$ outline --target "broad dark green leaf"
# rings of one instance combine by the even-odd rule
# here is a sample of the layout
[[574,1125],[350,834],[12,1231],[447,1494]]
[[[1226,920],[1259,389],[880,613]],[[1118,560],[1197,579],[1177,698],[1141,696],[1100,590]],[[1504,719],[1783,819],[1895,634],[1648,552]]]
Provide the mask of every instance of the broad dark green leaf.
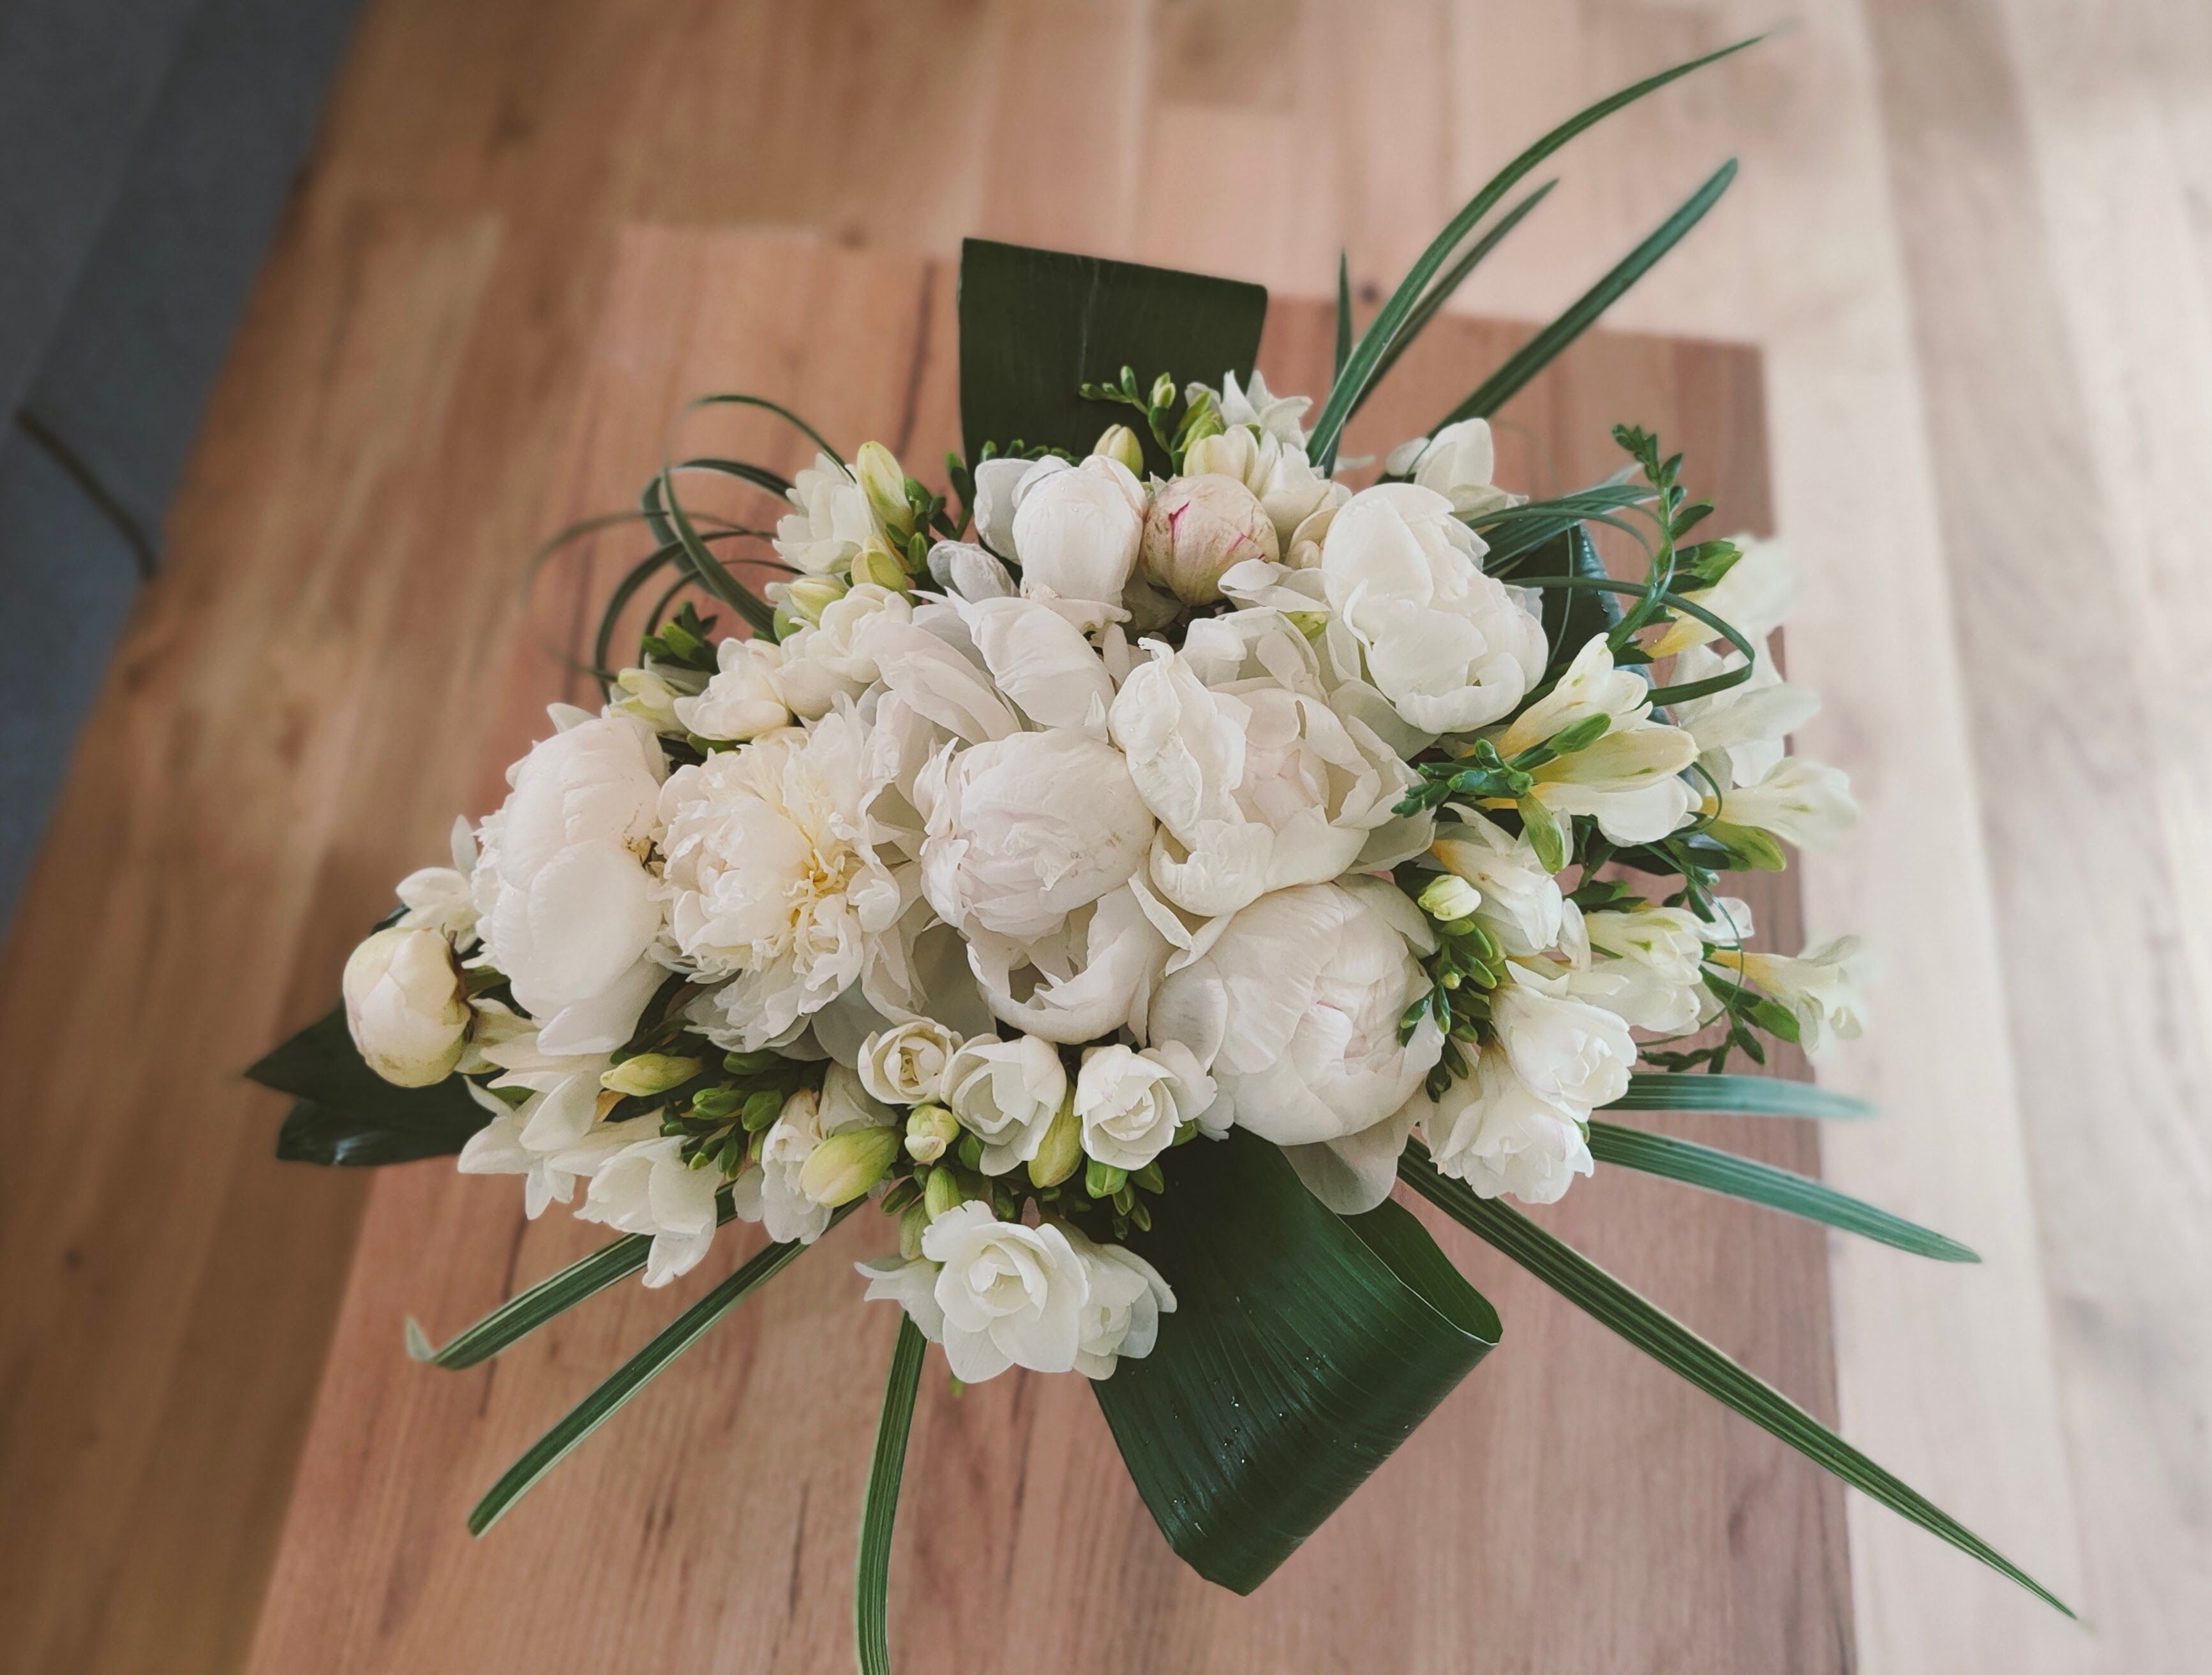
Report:
[[451,1077],[426,1087],[404,1088],[386,1082],[368,1068],[354,1045],[341,1006],[280,1045],[245,1072],[248,1078],[298,1099],[282,1125],[275,1152],[279,1160],[347,1166],[378,1166],[457,1153],[490,1115],[471,1097],[460,1078]]
[[1417,1142],[1401,1157],[1400,1176],[1423,1196],[1629,1343],[1843,1480],[2035,1593],[2069,1617],[2075,1615],[2059,1599],[1977,1536],[1775,1390],[1630,1288],[1502,1202],[1478,1197],[1465,1184],[1442,1175]]
[[[1148,266],[971,239],[963,246],[959,300],[962,423],[968,460],[975,462],[985,442],[1049,445],[1083,455],[1109,424],[1133,419],[1130,410],[1081,399],[1080,384],[1115,381],[1126,364],[1147,385],[1161,372],[1171,373],[1179,385],[1194,381],[1217,385],[1226,370],[1249,377],[1257,352],[1268,298],[1264,287]],[[1170,462],[1139,421],[1134,423],[1152,467],[1164,472]]]
[[856,1647],[860,1675],[889,1675],[890,1666],[887,1627],[889,1571],[894,1529],[908,1440],[927,1341],[910,1317],[902,1314],[889,1373],[862,1511],[854,1592]]
[[1865,1101],[1808,1083],[1776,1076],[1653,1072],[1632,1075],[1627,1093],[1604,1108],[1617,1111],[1676,1111],[1759,1114],[1812,1118],[1867,1119],[1878,1114],[1876,1107]]
[[1561,353],[1701,220],[1732,183],[1738,165],[1731,159],[1639,245],[1498,369],[1434,428],[1493,413]]
[[1971,1249],[1939,1233],[1835,1191],[1820,1181],[1733,1154],[1666,1136],[1593,1119],[1589,1125],[1589,1147],[1595,1160],[1656,1175],[1833,1227],[1905,1251],[1944,1261],[1974,1263],[1980,1259]]
[[1167,1277],[1178,1299],[1150,1356],[1127,1360],[1093,1388],[1138,1488],[1175,1550],[1206,1578],[1243,1593],[1259,1586],[1403,1440],[1498,1340],[1498,1318],[1405,1209],[1389,1203],[1364,1215],[1340,1219],[1314,1200],[1277,1148],[1239,1129],[1224,1142],[1195,1143],[1177,1153],[1152,1231],[1128,1242]]

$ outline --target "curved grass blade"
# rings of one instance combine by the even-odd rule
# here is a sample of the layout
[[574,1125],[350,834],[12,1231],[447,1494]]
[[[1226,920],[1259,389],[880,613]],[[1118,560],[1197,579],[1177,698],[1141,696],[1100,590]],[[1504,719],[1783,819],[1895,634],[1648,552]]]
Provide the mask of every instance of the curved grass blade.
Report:
[[661,1331],[514,1462],[470,1513],[466,1525],[472,1536],[481,1536],[547,1473],[731,1310],[778,1273],[807,1246],[794,1242],[769,1245]]
[[1629,1343],[1855,1488],[2024,1587],[2069,1617],[2075,1615],[2062,1600],[1917,1492],[1838,1436],[1800,1407],[1627,1286],[1502,1202],[1480,1198],[1463,1184],[1442,1175],[1416,1142],[1400,1159],[1400,1177],[1431,1202]]
[[661,546],[641,561],[617,582],[604,607],[593,642],[592,665],[595,674],[611,697],[615,673],[610,661],[613,638],[621,614],[634,596],[659,571],[672,563],[680,551],[678,548]]
[[1601,522],[1643,539],[1642,531],[1612,514],[1646,504],[1653,498],[1650,490],[1624,483],[1607,483],[1550,499],[1498,509],[1470,521],[1470,527],[1484,542],[1483,567],[1488,575],[1508,576],[1513,564],[1582,522]]
[[706,472],[737,478],[781,498],[787,497],[793,485],[789,479],[773,471],[748,462],[711,456],[700,456],[676,462],[675,470]]
[[[1719,675],[1655,690],[1650,696],[1656,708],[1734,688],[1752,678],[1755,656],[1750,643],[1740,630],[1695,602],[1668,590],[1659,593],[1656,603],[1693,617],[1727,638],[1744,660],[1741,666]],[[1551,576],[1516,579],[1514,585],[1539,589],[1553,588],[1649,597],[1650,591],[1647,584],[1589,576]]]
[[1871,1103],[1807,1083],[1775,1076],[1654,1072],[1632,1075],[1627,1093],[1604,1108],[1609,1111],[1692,1112],[1741,1113],[1813,1118],[1862,1119],[1880,1114]]
[[641,504],[658,538],[678,546],[685,563],[714,596],[732,607],[760,635],[773,635],[774,611],[766,602],[746,588],[707,549],[675,492],[672,471],[666,467],[647,485]]
[[693,399],[683,409],[685,415],[707,407],[720,405],[743,405],[761,409],[779,417],[809,438],[823,453],[850,477],[852,469],[841,454],[813,427],[791,410],[765,398],[742,393],[727,393],[706,395]]
[[[405,1322],[408,1353],[412,1360],[456,1371],[474,1366],[495,1355],[592,1295],[644,1269],[652,1242],[650,1235],[631,1234],[620,1237],[508,1300],[439,1347],[433,1347],[413,1318]],[[726,1197],[718,1209],[718,1226],[726,1224],[735,1215]]]
[[1738,166],[1732,158],[1638,247],[1498,368],[1438,423],[1435,429],[1473,417],[1488,417],[1536,375],[1579,336],[1700,221],[1733,182]]
[[908,1439],[927,1341],[913,1320],[903,1313],[887,1379],[882,1410],[863,1506],[856,1570],[854,1599],[857,1660],[861,1675],[889,1675],[890,1662],[887,1634],[887,1600],[891,1544]]
[[1325,472],[1333,468],[1342,429],[1435,275],[1475,225],[1541,161],[1604,118],[1680,77],[1755,44],[1762,37],[1753,36],[1653,76],[1595,102],[1543,136],[1510,162],[1468,201],[1413,264],[1396,289],[1354,345],[1343,375],[1336,380],[1310,437],[1309,454]]
[[1349,282],[1347,253],[1340,248],[1338,279],[1333,375],[1340,377],[1351,351],[1352,339],[1352,302]]
[[1366,390],[1354,405],[1354,413],[1431,320],[1491,251],[1559,184],[1555,179],[1544,182],[1506,211],[1422,296],[1394,342],[1379,362]]
[[1850,1232],[1903,1251],[1942,1261],[1978,1264],[1980,1259],[1972,1250],[1942,1234],[1835,1191],[1819,1180],[1688,1141],[1595,1119],[1589,1124],[1589,1148],[1597,1160],[1656,1175]]

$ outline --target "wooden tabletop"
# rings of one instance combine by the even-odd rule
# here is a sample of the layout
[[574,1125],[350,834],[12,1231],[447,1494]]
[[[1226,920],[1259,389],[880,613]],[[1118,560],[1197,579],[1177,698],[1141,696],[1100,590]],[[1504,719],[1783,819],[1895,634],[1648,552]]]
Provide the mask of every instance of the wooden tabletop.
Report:
[[[1249,1599],[1210,1587],[1175,1560],[1131,1489],[1084,1381],[1015,1374],[955,1395],[933,1352],[915,1430],[891,1584],[892,1644],[902,1672],[963,1671],[1841,1671],[1851,1664],[1852,1615],[1840,1492],[1810,1465],[1659,1369],[1453,1227],[1437,1236],[1504,1316],[1504,1344],[1323,1530]],[[701,1271],[662,1293],[619,1287],[483,1367],[452,1374],[408,1361],[400,1326],[410,1313],[440,1337],[602,1240],[557,1210],[526,1224],[517,1184],[429,1163],[384,1172],[372,1192],[251,1660],[254,1672],[824,1671],[850,1666],[850,1583],[860,1491],[896,1316],[862,1301],[850,1263],[889,1244],[882,1217],[856,1215],[698,1345],[479,1542],[462,1527],[468,1507],[516,1453],[760,1239],[733,1227]],[[673,442],[669,421],[689,396],[731,388],[775,395],[846,447],[877,436],[925,478],[957,435],[953,272],[941,263],[796,239],[637,227],[624,234],[549,525],[626,504]],[[1832,1422],[1833,1380],[1824,1239],[1804,1225],[1668,1185],[1606,1170],[1542,1219]],[[1589,482],[1616,467],[1610,424],[1632,419],[1686,449],[1724,528],[1765,529],[1769,513],[1759,358],[1739,347],[1601,333],[1574,350],[1500,425],[1500,480],[1541,494]],[[501,617],[506,672],[482,685],[492,697],[438,719],[481,741],[471,813],[497,801],[500,770],[543,728],[546,701],[588,697],[558,657],[636,542],[617,533],[548,569],[523,614]],[[1350,453],[1420,430],[1523,336],[1526,329],[1444,318],[1362,415]],[[1325,387],[1332,319],[1322,302],[1276,299],[1261,362],[1279,391]],[[1811,1126],[1758,1118],[1677,1118],[1670,1128],[1795,1167],[1818,1167]],[[786,432],[723,413],[684,429],[686,451],[736,451],[788,471],[805,461]],[[1795,893],[1772,888],[1757,900],[1765,936],[1795,947]],[[482,578],[453,576],[453,598],[483,598]]]

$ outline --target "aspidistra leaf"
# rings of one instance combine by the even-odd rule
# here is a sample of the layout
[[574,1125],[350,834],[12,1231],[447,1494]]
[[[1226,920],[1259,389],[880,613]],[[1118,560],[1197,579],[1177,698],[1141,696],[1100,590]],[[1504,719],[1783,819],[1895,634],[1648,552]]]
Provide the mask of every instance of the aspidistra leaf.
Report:
[[344,1166],[372,1166],[455,1154],[490,1117],[455,1076],[423,1087],[401,1087],[385,1081],[360,1057],[340,1006],[278,1046],[244,1073],[249,1079],[297,1099],[281,1128],[276,1150],[278,1160]]

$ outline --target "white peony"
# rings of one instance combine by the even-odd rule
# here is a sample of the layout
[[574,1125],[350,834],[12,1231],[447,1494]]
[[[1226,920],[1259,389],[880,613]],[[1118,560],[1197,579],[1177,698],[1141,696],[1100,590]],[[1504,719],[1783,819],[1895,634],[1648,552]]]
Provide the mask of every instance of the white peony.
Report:
[[1001,1176],[1035,1158],[1052,1122],[1067,1097],[1068,1078],[1057,1052],[1049,1042],[1026,1034],[1010,1040],[981,1035],[961,1045],[950,1059],[942,1075],[942,1099],[963,1126],[985,1142],[980,1166],[985,1175]]
[[662,931],[661,911],[647,859],[659,831],[657,805],[665,767],[659,741],[650,728],[629,717],[582,720],[541,742],[508,771],[512,793],[479,831],[483,848],[471,882],[489,964],[508,977],[520,1007],[540,1021],[548,1051],[609,1051],[626,1042],[664,973],[647,955]]
[[776,682],[786,657],[782,648],[769,639],[728,637],[717,645],[717,669],[701,694],[673,699],[674,716],[689,733],[714,740],[745,741],[792,723],[793,718]]
[[1540,620],[1510,589],[1480,570],[1480,543],[1452,514],[1451,502],[1442,495],[1411,484],[1382,484],[1355,495],[1333,515],[1322,548],[1321,569],[1328,604],[1357,638],[1375,684],[1410,726],[1432,734],[1462,732],[1494,722],[1511,710],[1543,671],[1547,649]]
[[941,1099],[946,1068],[961,1045],[957,1035],[932,1019],[921,1018],[868,1036],[861,1045],[857,1072],[868,1093],[887,1104],[909,1106]]
[[[1052,1042],[1079,1045],[1127,1028],[1141,1040],[1154,987],[1170,958],[1170,947],[1149,904],[1139,895],[1140,877],[1071,914],[1059,928],[1042,936],[1024,940],[995,935],[977,928],[968,934],[969,961],[990,1013],[1000,1020]],[[1171,911],[1160,904],[1158,911],[1173,921]]]
[[1503,1051],[1515,1074],[1536,1098],[1579,1115],[1611,1104],[1625,1094],[1638,1050],[1626,1024],[1613,1013],[1588,1001],[1571,996],[1565,976],[1547,978],[1516,965],[1510,981],[1501,984],[1492,996],[1492,1021]]
[[[1860,938],[1846,935],[1809,947],[1796,958],[1755,953],[1741,953],[1740,970],[1743,980],[1790,1009],[1799,1026],[1800,1044],[1809,1057],[1821,1057],[1838,1039],[1856,1038],[1864,1032],[1867,1008],[1863,990],[1868,978],[1868,959]],[[1732,956],[1725,963],[1734,966],[1737,959]]]
[[342,993],[349,1033],[364,1062],[381,1078],[403,1087],[423,1087],[445,1079],[459,1062],[471,1017],[465,984],[447,935],[437,930],[395,925],[373,933],[354,949],[343,971]]
[[930,550],[927,563],[932,580],[950,596],[970,603],[1016,595],[1018,590],[1002,562],[981,547],[973,544],[939,541]]
[[1120,751],[1081,732],[1062,728],[1017,734],[940,756],[917,780],[916,794],[927,821],[921,859],[922,890],[939,915],[965,931],[977,929],[1013,938],[1042,937],[1060,928],[1068,914],[1121,886],[1146,859],[1155,825]]
[[1700,977],[1705,951],[1703,923],[1686,908],[1655,907],[1630,911],[1592,911],[1583,916],[1583,932],[1599,971],[1624,980],[1610,996],[1591,997],[1631,1026],[1665,1035],[1681,1034],[1697,1027],[1705,1014],[1707,993]]
[[988,1203],[968,1201],[937,1216],[922,1235],[922,1253],[939,1266],[933,1298],[943,1313],[944,1345],[953,1375],[969,1384],[989,1379],[1015,1364],[1042,1373],[1072,1371],[1083,1346],[1083,1314],[1090,1295],[1089,1268],[1060,1228],[1048,1223],[1036,1227],[997,1221]]
[[762,1224],[773,1240],[811,1244],[828,1228],[832,1211],[829,1205],[816,1202],[801,1185],[805,1165],[825,1139],[854,1128],[892,1126],[895,1113],[868,1093],[854,1071],[834,1062],[827,1067],[822,1091],[802,1089],[793,1093],[763,1136],[757,1167],[747,1168],[732,1185],[733,1208],[740,1218]]
[[870,643],[871,630],[878,622],[907,623],[914,612],[908,597],[872,582],[862,582],[823,606],[817,625],[799,629],[779,646],[781,661],[775,675],[775,689],[792,711],[810,722],[827,715],[841,699],[858,699],[881,673]]
[[1220,597],[1219,577],[1232,566],[1249,559],[1273,563],[1280,553],[1276,526],[1257,496],[1237,477],[1209,472],[1177,478],[1157,490],[1145,515],[1139,558],[1144,576],[1187,605],[1202,605]]
[[1143,1168],[1167,1148],[1182,1123],[1194,1121],[1214,1102],[1215,1086],[1188,1047],[1172,1040],[1139,1051],[1119,1044],[1091,1048],[1085,1053],[1074,1091],[1074,1113],[1080,1125],[1084,1153],[1102,1163],[1130,1171]]
[[1094,1380],[1111,1377],[1120,1357],[1141,1358],[1150,1354],[1157,1342],[1160,1315],[1174,1312],[1177,1303],[1171,1288],[1152,1264],[1122,1246],[1095,1243],[1071,1227],[1062,1231],[1085,1262],[1090,1292],[1080,1315],[1080,1343],[1075,1367]]
[[972,521],[978,540],[988,552],[1002,559],[1016,557],[1013,539],[1013,521],[1016,508],[1016,491],[1037,462],[1015,458],[996,458],[981,461],[974,466],[975,499]]
[[[682,1156],[680,1136],[636,1140],[599,1162],[585,1201],[577,1212],[579,1219],[602,1223],[623,1233],[652,1236],[644,1282],[648,1288],[662,1287],[695,1267],[710,1246],[717,1225],[716,1195],[720,1176],[712,1169],[692,1169]],[[623,1127],[658,1128],[650,1119],[641,1118]]]
[[994,598],[964,608],[961,616],[998,691],[1014,704],[1034,728],[1078,729],[1103,738],[1108,709],[1114,698],[1114,685],[1102,660],[1079,628],[1048,605],[1029,598]]
[[817,454],[812,467],[800,470],[787,496],[796,509],[779,520],[774,545],[781,559],[800,571],[821,576],[842,570],[866,545],[880,535],[878,524],[864,490],[853,475],[826,454]]
[[1484,898],[1474,916],[1508,953],[1528,958],[1553,948],[1560,939],[1565,902],[1557,879],[1545,868],[1527,837],[1510,832],[1474,811],[1455,806],[1455,819],[1440,822],[1431,853],[1448,871],[1473,885]]
[[1595,1166],[1576,1112],[1545,1100],[1518,1077],[1504,1052],[1494,1050],[1481,1053],[1468,1077],[1456,1081],[1420,1120],[1422,1134],[1440,1171],[1466,1181],[1479,1196],[1491,1198],[1507,1192],[1529,1203],[1552,1203],[1563,1196],[1576,1174],[1591,1175]]
[[1077,467],[1054,458],[1032,466],[1016,487],[1011,533],[1015,555],[1022,566],[1021,589],[1024,594],[1102,607],[1092,614],[1103,620],[1118,610],[1138,558],[1146,499],[1145,488],[1124,466],[1106,456],[1092,455]]
[[839,710],[803,732],[788,729],[682,769],[670,777],[661,798],[671,933],[686,965],[704,980],[732,979],[704,1000],[702,1016],[717,1040],[750,1051],[779,1039],[860,978],[873,940],[897,920],[902,904],[899,886],[875,850],[866,728],[849,712]]

